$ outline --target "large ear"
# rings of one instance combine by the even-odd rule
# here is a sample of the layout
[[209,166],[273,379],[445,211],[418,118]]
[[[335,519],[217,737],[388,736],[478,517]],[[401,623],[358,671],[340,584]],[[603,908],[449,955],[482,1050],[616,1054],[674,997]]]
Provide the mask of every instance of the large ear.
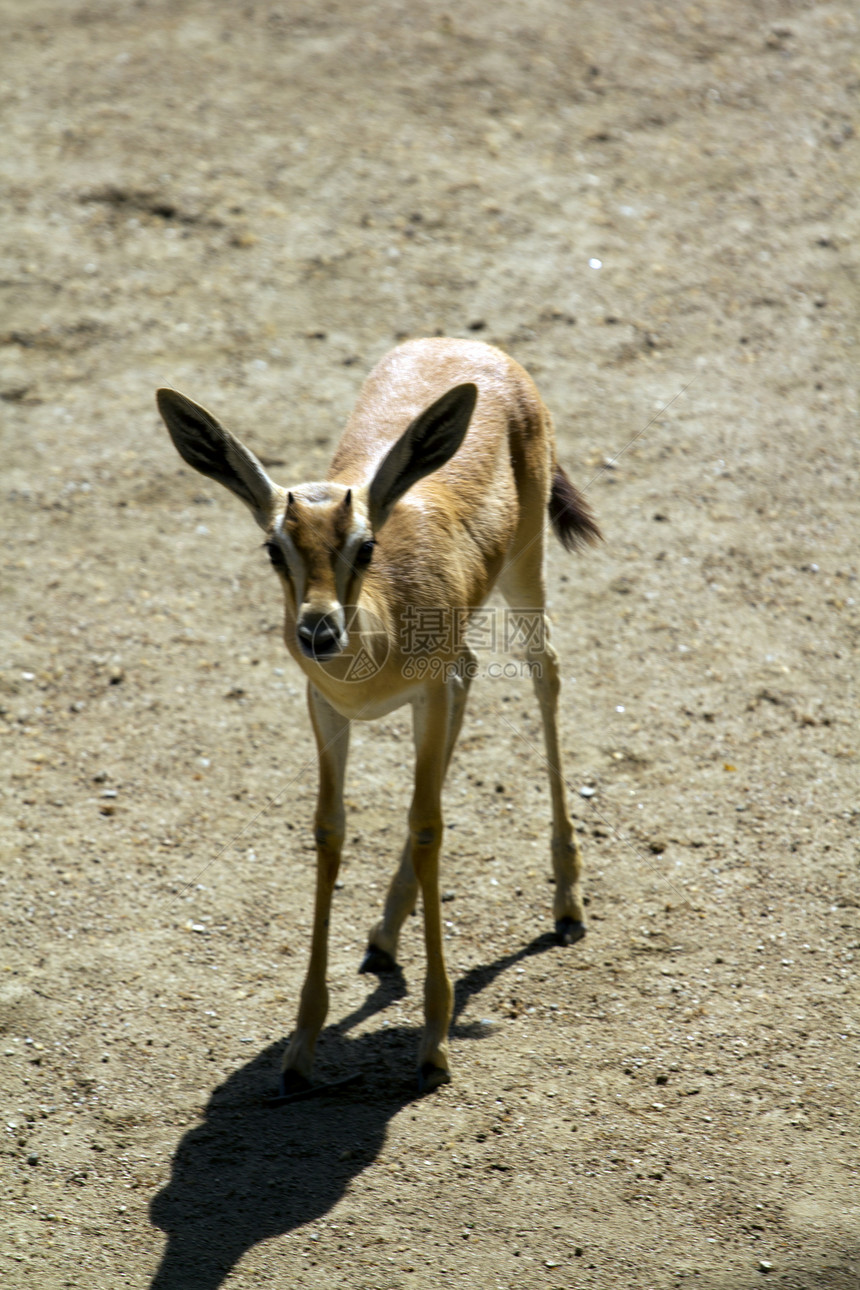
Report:
[[371,526],[377,531],[384,523],[396,501],[416,482],[444,465],[459,448],[465,436],[478,396],[477,386],[472,383],[465,383],[452,388],[417,417],[390,449],[377,469],[369,488],[369,503]]
[[185,462],[201,473],[217,481],[238,496],[251,510],[260,527],[267,528],[271,518],[271,505],[278,491],[257,458],[206,410],[175,390],[162,388],[157,391],[158,408],[176,448]]

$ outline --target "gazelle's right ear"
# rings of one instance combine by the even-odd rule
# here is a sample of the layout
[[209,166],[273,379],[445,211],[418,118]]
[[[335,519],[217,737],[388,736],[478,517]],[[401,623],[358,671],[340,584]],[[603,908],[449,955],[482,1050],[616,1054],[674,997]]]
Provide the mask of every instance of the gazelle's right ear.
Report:
[[236,495],[250,508],[258,524],[266,530],[271,520],[272,508],[280,493],[254,454],[226,429],[206,410],[175,390],[162,388],[156,394],[158,408],[176,448],[185,462],[201,473],[217,481]]

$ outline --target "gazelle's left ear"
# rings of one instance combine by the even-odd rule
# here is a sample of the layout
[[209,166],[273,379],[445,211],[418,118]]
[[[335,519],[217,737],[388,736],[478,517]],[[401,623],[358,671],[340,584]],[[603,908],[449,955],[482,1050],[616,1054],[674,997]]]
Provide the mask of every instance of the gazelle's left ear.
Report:
[[465,436],[478,396],[477,385],[465,382],[451,389],[417,417],[391,448],[379,466],[369,488],[369,507],[371,524],[375,532],[383,525],[396,501],[414,484],[446,463],[459,448]]
[[255,455],[247,448],[208,411],[177,391],[162,387],[156,393],[158,408],[176,448],[186,463],[201,473],[217,481],[236,495],[250,508],[258,524],[265,530],[270,525],[272,506],[279,495],[278,490]]

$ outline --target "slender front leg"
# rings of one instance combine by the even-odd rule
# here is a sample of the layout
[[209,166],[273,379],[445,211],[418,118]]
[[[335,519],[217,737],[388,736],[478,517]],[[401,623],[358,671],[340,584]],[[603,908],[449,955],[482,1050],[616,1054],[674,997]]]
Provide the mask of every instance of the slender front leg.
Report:
[[[407,837],[397,868],[388,890],[382,917],[370,930],[368,947],[358,972],[380,973],[395,970],[399,935],[404,921],[415,908],[418,891],[418,883],[413,865],[411,837]],[[466,647],[446,684],[449,706],[449,716],[443,772],[444,778],[460,731],[470,684],[477,666],[477,659],[470,648]],[[418,728],[416,723],[415,734],[417,740]]]
[[450,1081],[447,1035],[452,1013],[453,990],[445,968],[439,884],[439,858],[443,827],[441,795],[449,743],[448,737],[455,704],[454,690],[450,682],[429,687],[414,705],[416,756],[415,785],[409,820],[412,863],[423,901],[426,960],[425,997],[425,1027],[419,1051],[419,1091],[426,1092]]
[[318,748],[319,780],[315,827],[317,854],[316,887],[310,961],[301,996],[296,1027],[284,1056],[282,1067],[282,1089],[286,1092],[298,1091],[309,1084],[316,1042],[328,1010],[328,991],[326,980],[330,910],[333,891],[339,868],[345,825],[343,786],[348,749],[350,722],[333,708],[313,686],[308,684],[308,705]]

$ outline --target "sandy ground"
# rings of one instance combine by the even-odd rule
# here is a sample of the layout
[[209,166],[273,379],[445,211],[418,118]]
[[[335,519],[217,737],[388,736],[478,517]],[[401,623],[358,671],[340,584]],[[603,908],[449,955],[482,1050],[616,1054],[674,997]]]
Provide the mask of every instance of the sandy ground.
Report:
[[[728,1288],[860,1286],[857,777],[856,721],[860,22],[853,4],[721,0],[695,5],[608,0],[406,4],[7,0],[3,7],[0,377],[3,447],[0,714],[4,934],[0,986],[3,1223],[0,1276],[4,1287],[325,1287]],[[548,808],[536,709],[526,679],[478,679],[446,790],[445,913],[449,967],[457,986],[452,1085],[419,1101],[412,1090],[424,968],[418,920],[404,929],[401,979],[379,985],[355,972],[404,832],[412,742],[404,712],[356,730],[350,767],[348,845],[333,925],[330,1024],[319,1044],[321,1078],[364,1072],[364,1086],[292,1108],[265,1108],[305,967],[313,880],[314,759],[301,679],[280,642],[280,591],[242,506],[180,463],[154,411],[153,388],[169,382],[218,411],[286,483],[320,477],[365,373],[399,338],[439,333],[492,340],[530,369],[557,421],[560,457],[598,513],[606,544],[576,559],[552,547],[548,570],[555,640],[564,663],[562,718],[567,775],[585,858],[590,933],[568,950],[551,945]]]

